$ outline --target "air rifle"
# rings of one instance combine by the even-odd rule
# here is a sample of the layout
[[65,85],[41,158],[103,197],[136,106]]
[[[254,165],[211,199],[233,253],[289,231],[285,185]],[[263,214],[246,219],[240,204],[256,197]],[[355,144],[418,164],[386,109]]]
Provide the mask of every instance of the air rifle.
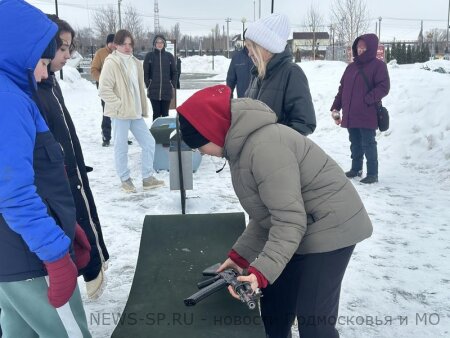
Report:
[[257,301],[261,295],[259,292],[254,292],[251,287],[249,282],[242,282],[237,280],[237,277],[241,275],[233,269],[228,269],[218,273],[215,272],[220,264],[216,264],[206,269],[203,273],[204,276],[213,276],[213,277],[200,282],[196,285],[200,290],[184,300],[185,306],[193,306],[210,295],[230,285],[232,286],[234,290],[239,296],[241,301],[243,302],[252,310],[256,308]]

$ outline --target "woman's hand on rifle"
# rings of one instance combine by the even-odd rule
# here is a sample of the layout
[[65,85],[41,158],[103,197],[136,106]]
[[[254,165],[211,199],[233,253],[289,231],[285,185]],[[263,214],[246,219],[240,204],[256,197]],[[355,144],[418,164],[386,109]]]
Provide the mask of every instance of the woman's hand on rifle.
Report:
[[[249,274],[251,275],[243,276],[239,276],[238,275],[237,280],[242,282],[246,282],[250,283],[251,289],[252,287],[253,292],[259,292],[258,286],[258,282],[257,277],[253,274]],[[229,293],[235,298],[238,299],[240,299],[239,295],[235,292],[232,286],[228,286]]]
[[240,274],[244,273],[243,272],[243,269],[237,265],[234,261],[229,258],[227,258],[227,260],[220,266],[216,272],[221,272],[228,269],[232,269],[236,271]]

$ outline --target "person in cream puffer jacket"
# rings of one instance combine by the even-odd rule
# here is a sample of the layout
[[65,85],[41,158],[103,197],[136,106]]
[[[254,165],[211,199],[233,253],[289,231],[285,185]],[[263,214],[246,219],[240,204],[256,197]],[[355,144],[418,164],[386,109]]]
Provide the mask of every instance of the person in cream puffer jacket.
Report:
[[356,244],[372,234],[372,224],[361,200],[352,184],[337,163],[312,141],[287,126],[277,123],[277,116],[265,103],[251,99],[235,99],[230,101],[231,90],[225,86],[220,85],[200,90],[177,108],[183,140],[192,148],[198,148],[202,153],[226,158],[229,163],[233,186],[240,203],[251,219],[249,224],[233,246],[228,258],[218,270],[232,268],[241,272],[248,271],[248,276],[239,276],[238,280],[250,282],[253,289],[261,288],[263,293],[261,300],[261,314],[268,337],[287,337],[296,316],[299,322],[299,333],[302,338],[339,337],[335,325],[337,316],[341,283],[349,260]]
[[142,117],[148,117],[148,105],[146,96],[142,66],[132,53],[134,45],[134,40],[130,32],[126,30],[119,30],[113,39],[118,49],[106,58],[100,77],[99,88],[99,95],[105,103],[104,115],[112,118],[114,129],[114,144],[116,171],[122,183],[122,189],[127,192],[136,192],[136,188],[130,176],[130,171],[127,164],[128,142],[128,131],[130,130],[137,140],[142,150],[142,177],[144,190],[163,186],[164,182],[155,178],[153,166],[155,147],[155,141]]

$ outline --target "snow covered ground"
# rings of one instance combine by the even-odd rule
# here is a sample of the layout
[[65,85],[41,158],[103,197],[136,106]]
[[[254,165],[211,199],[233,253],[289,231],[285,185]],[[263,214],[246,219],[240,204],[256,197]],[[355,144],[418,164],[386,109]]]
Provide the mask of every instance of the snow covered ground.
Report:
[[[373,236],[357,246],[344,278],[340,307],[339,330],[344,338],[387,337],[450,337],[450,85],[450,75],[423,70],[424,64],[389,66],[391,81],[391,92],[383,102],[391,114],[391,129],[377,135],[380,168],[378,184],[367,186],[353,181],[365,204],[374,225]],[[126,303],[135,269],[143,220],[146,214],[180,214],[179,192],[169,190],[169,173],[161,172],[158,176],[166,181],[166,187],[149,192],[140,191],[132,195],[122,192],[113,166],[113,148],[102,148],[100,132],[101,108],[95,85],[79,77],[75,70],[66,67],[64,71],[65,79],[61,84],[67,105],[73,117],[84,152],[86,163],[95,169],[89,175],[106,241],[111,257],[107,274],[108,288],[98,301],[86,301],[85,307],[89,324],[94,337],[109,337]],[[335,125],[330,117],[329,110],[346,64],[340,62],[319,61],[300,64],[308,77],[319,125],[311,138],[323,148],[345,169],[350,169],[348,131]],[[187,213],[209,213],[242,211],[232,188],[228,167],[218,174],[214,171],[222,166],[224,160],[204,156],[200,168],[194,175],[194,190],[188,192]],[[215,72],[211,68],[211,57],[192,57],[183,59],[183,72],[211,73],[216,79],[225,80],[229,59],[215,57]],[[139,149],[136,142],[130,148],[130,164],[133,177],[139,182]],[[433,61],[428,68],[450,69],[450,61]],[[178,90],[179,105],[196,90]],[[93,319],[100,314],[105,319],[99,324]],[[83,282],[80,278],[82,294],[86,300]]]

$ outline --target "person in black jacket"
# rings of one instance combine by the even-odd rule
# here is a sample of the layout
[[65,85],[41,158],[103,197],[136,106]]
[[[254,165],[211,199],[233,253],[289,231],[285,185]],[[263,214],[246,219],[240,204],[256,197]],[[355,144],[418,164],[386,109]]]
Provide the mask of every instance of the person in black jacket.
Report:
[[249,25],[246,32],[246,45],[255,66],[252,70],[252,81],[246,92],[246,97],[257,99],[265,103],[276,113],[279,123],[286,125],[306,136],[313,133],[316,127],[316,120],[315,113],[307,78],[301,68],[292,61],[293,57],[287,42],[290,32],[290,27],[288,19],[285,15],[273,14]]
[[250,84],[251,74],[251,70],[253,66],[252,60],[249,56],[247,47],[243,46],[245,47],[240,50],[235,52],[231,60],[229,68],[227,74],[226,82],[227,86],[231,88],[232,94],[235,88],[236,88],[238,98],[245,97],[245,93]]
[[56,55],[49,66],[49,77],[38,84],[38,89],[37,93],[42,105],[47,123],[51,132],[64,151],[64,161],[67,175],[75,204],[77,222],[83,229],[87,235],[91,246],[91,256],[88,265],[79,272],[84,277],[88,297],[92,299],[98,298],[103,291],[105,284],[104,272],[109,255],[104,242],[100,223],[94,199],[89,184],[87,173],[88,169],[85,164],[83,154],[73,121],[65,105],[61,90],[54,73],[62,69],[74,48],[73,40],[75,33],[71,26],[65,21],[54,15],[48,15],[50,19],[58,25],[58,31],[56,35],[57,49]]
[[177,57],[176,70],[177,68],[177,84],[176,88],[179,89],[181,88],[180,83],[181,69],[181,65],[182,61],[181,61],[180,57]]
[[169,109],[174,90],[177,84],[177,73],[176,62],[173,55],[165,50],[166,44],[166,39],[161,35],[156,35],[153,41],[154,50],[146,55],[143,65],[144,69],[144,79],[147,90],[147,95],[151,102],[153,113],[153,120],[162,116],[168,116]]

